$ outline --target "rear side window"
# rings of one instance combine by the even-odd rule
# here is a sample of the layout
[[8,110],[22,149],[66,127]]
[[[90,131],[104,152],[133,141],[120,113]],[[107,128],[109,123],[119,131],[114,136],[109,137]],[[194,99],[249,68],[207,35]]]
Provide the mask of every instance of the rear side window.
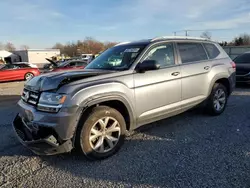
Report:
[[17,64],[19,65],[15,65],[18,66],[20,68],[26,68],[30,67],[26,64]]
[[207,60],[208,58],[206,53],[202,45],[203,44],[197,43],[177,43],[178,45],[178,49],[181,57],[182,63],[186,63],[200,61]]
[[72,62],[68,65],[71,67],[76,66],[76,63],[78,62]]
[[246,53],[244,54],[243,54],[235,58],[234,61],[236,64],[239,63],[249,63],[250,65],[250,53]]
[[207,52],[210,59],[213,59],[217,57],[220,53],[220,52],[217,47],[213,44],[205,43],[204,46]]

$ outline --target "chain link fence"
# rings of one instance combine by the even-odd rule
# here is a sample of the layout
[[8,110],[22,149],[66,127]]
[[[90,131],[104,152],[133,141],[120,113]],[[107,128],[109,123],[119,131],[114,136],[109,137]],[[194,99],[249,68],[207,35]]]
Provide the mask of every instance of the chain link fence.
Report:
[[223,46],[223,48],[226,52],[231,58],[232,59],[233,59],[239,55],[240,55],[246,52],[250,52],[250,46]]

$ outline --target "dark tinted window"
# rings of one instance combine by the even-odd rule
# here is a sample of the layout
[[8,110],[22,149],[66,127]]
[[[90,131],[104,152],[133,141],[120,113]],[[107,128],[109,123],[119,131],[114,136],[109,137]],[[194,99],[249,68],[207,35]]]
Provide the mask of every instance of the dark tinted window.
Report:
[[213,44],[205,43],[204,46],[207,52],[210,59],[213,59],[217,57],[220,53],[220,52],[217,47]]
[[250,53],[247,53],[243,54],[235,58],[234,61],[236,64],[239,63],[250,63]]
[[200,43],[178,43],[178,47],[180,54],[182,62],[182,63],[186,63],[198,61],[207,60],[208,58],[206,53],[203,47]]
[[78,62],[72,62],[68,65],[71,67],[76,66],[76,63]]
[[27,68],[30,67],[26,64],[13,64],[16,66],[20,68]]
[[79,61],[78,63],[77,61],[77,66],[85,66],[87,64],[85,62]]
[[19,67],[15,65],[11,64],[6,64],[5,66],[0,69],[3,70],[14,69],[18,69]]

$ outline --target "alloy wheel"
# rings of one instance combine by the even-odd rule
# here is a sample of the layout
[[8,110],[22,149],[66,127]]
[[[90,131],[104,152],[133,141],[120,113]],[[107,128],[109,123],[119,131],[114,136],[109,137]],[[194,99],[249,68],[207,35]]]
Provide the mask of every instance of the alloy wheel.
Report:
[[115,147],[118,142],[120,138],[121,130],[120,125],[118,121],[112,117],[103,117],[96,122],[91,129],[89,136],[89,142],[92,149],[96,152],[101,153],[105,153],[111,150]]
[[224,108],[226,101],[226,93],[222,90],[224,89],[219,89],[215,92],[214,96],[214,100],[213,101],[214,107],[216,111],[220,111]]
[[25,79],[28,80],[29,80],[35,76],[31,73],[28,73],[25,75]]

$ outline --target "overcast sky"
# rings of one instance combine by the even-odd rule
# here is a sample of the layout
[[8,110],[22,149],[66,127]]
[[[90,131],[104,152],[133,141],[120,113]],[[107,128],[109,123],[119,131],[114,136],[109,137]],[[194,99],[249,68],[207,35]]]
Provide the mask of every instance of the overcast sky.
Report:
[[[57,42],[65,43],[68,41],[73,41],[90,36],[102,41],[128,41],[154,37],[164,35],[173,35],[174,31],[186,29],[227,29],[223,30],[212,31],[212,37],[216,40],[229,40],[241,33],[250,32],[250,9],[249,0],[157,0],[61,0],[0,0],[1,13],[0,20],[1,25],[0,34],[0,43],[10,42],[14,43],[17,47],[23,44],[27,44],[32,48],[39,48],[50,47]],[[200,36],[200,32],[189,32],[193,36]],[[178,32],[177,35],[183,35],[183,32]]]

